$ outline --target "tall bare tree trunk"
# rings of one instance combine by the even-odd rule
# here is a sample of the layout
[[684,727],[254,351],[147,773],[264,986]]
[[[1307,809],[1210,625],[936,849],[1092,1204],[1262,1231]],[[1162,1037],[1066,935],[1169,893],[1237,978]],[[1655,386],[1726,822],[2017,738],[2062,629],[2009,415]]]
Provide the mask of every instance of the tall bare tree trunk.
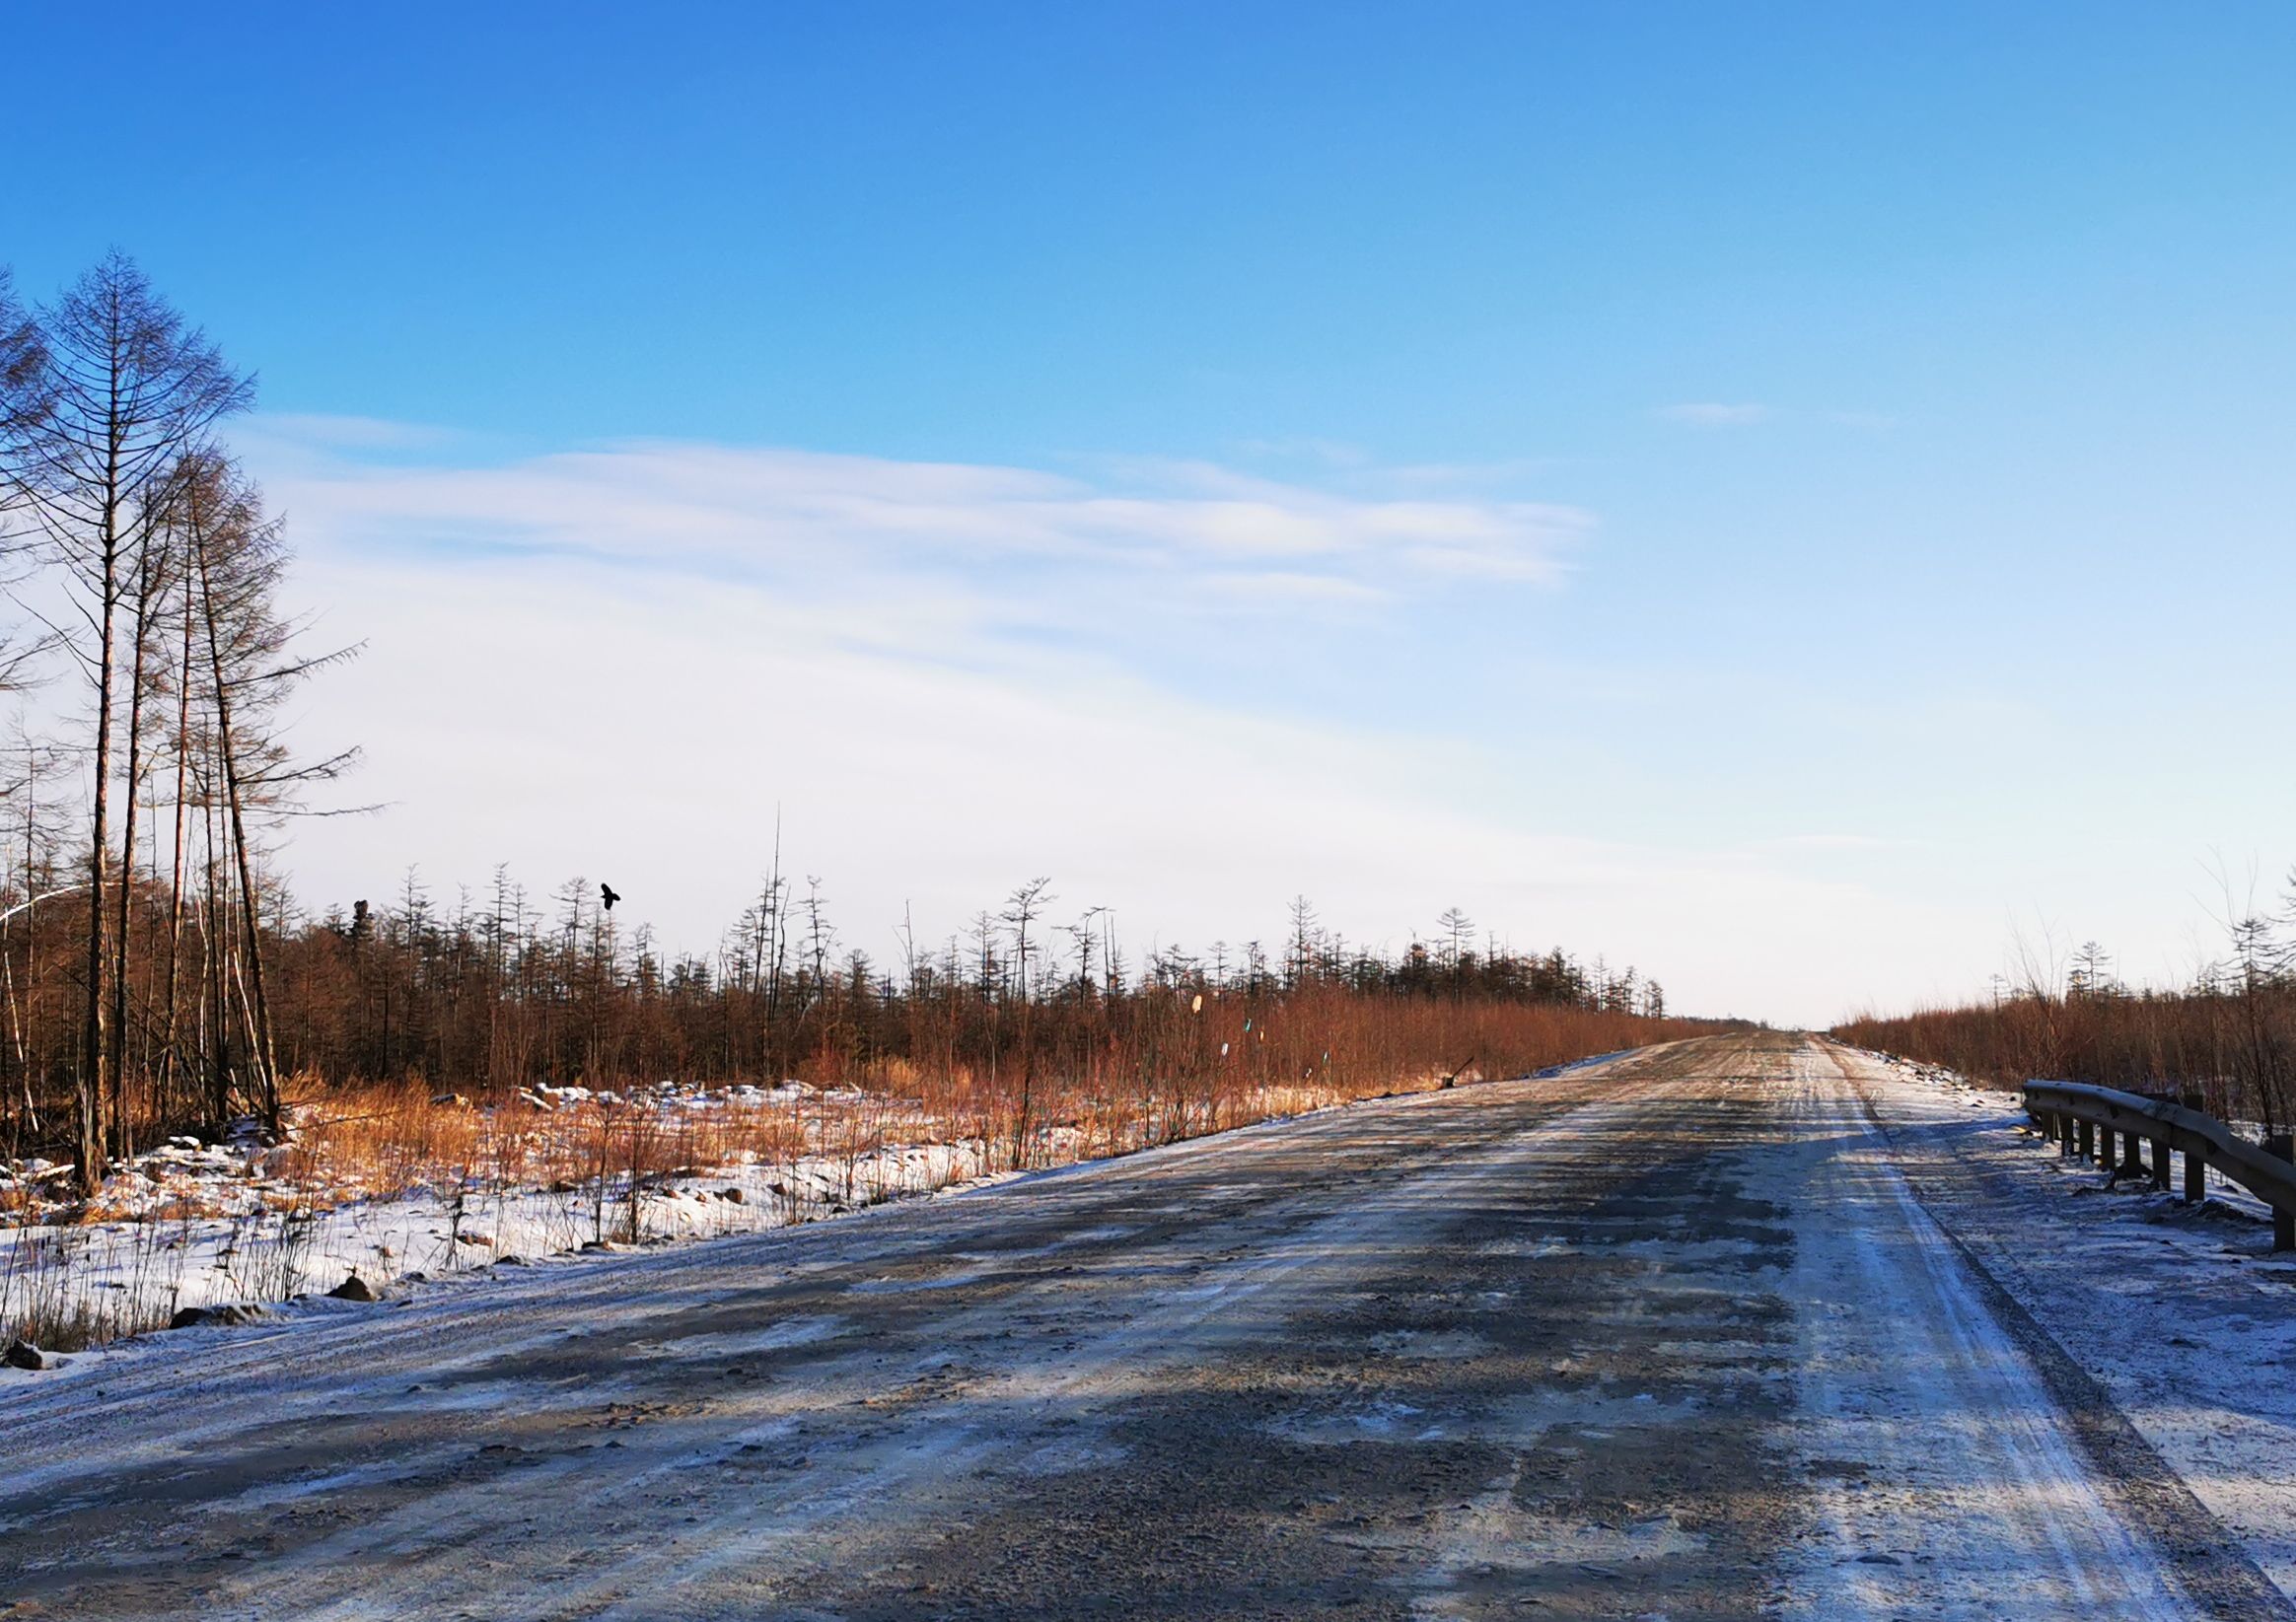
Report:
[[172,1095],[176,1082],[180,987],[179,971],[184,910],[190,702],[194,615],[188,589],[183,592],[178,682],[174,838],[170,887],[170,932],[162,1022],[161,1061],[163,1092]]
[[137,796],[143,770],[141,749],[150,618],[158,568],[149,534],[138,551],[135,606],[129,673],[129,705],[124,801],[121,823],[122,861],[120,869],[113,945],[108,1067],[112,1086],[110,1138],[113,1155],[124,1160],[134,1154],[131,1113],[128,1107],[128,1035],[130,1004],[130,952],[135,861]]
[[248,998],[251,1017],[251,1074],[256,1093],[257,1107],[267,1129],[276,1137],[283,1127],[261,950],[259,901],[252,876],[232,720],[231,698],[205,549],[195,545],[199,592],[205,616],[210,665],[217,714],[217,753],[222,767],[230,824],[230,836],[243,904],[242,915]]
[[[209,1053],[209,1084],[214,1115],[219,1122],[228,1117],[231,1107],[232,1074],[230,1067],[226,957],[230,939],[226,926],[226,902],[218,864],[215,809],[211,803],[203,809],[204,857],[206,872],[206,926],[203,932],[201,1020],[204,1050]],[[213,801],[213,779],[207,785],[207,800]]]
[[[105,498],[101,536],[100,647],[97,670],[98,705],[93,780],[89,907],[82,1067],[79,1088],[79,1183],[83,1192],[92,1195],[101,1188],[105,1173],[105,1106],[109,1083],[105,975],[107,964],[107,915],[105,906],[108,848],[108,800],[113,701],[118,502],[115,490]],[[114,458],[118,443],[115,386],[111,432]]]

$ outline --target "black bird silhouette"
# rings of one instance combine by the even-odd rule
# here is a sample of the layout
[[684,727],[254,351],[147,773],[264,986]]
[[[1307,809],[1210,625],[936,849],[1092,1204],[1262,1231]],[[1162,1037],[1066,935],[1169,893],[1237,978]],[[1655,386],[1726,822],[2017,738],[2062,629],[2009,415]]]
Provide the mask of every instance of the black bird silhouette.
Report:
[[602,882],[601,887],[603,902],[605,911],[610,912],[616,901],[622,897],[609,884]]

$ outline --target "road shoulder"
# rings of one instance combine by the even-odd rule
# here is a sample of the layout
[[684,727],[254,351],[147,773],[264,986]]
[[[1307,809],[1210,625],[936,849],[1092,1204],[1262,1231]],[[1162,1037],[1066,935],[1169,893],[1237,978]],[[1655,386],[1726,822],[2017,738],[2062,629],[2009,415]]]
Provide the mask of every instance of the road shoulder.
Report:
[[2177,1566],[2184,1583],[2223,1616],[2296,1615],[2296,1394],[2285,1377],[2296,1361],[2296,1269],[2270,1259],[2269,1234],[2234,1205],[2188,1209],[2168,1195],[2106,1190],[2104,1175],[2017,1130],[2024,1117],[2015,1097],[1830,1044],[1827,1051],[1853,1084],[1912,1191],[1965,1260],[1996,1320],[2027,1352],[2067,1417],[2069,1430]]

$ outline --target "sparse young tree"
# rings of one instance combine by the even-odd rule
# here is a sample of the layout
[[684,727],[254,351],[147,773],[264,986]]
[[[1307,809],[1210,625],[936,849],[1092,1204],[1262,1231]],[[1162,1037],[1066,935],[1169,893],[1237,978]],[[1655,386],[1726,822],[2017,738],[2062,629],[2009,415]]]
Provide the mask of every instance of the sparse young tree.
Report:
[[1049,877],[1040,877],[1013,890],[1001,918],[1013,935],[1017,987],[1020,998],[1020,1045],[1021,1081],[1013,1133],[1013,1155],[1015,1166],[1024,1164],[1032,1126],[1035,1076],[1034,1000],[1031,991],[1030,966],[1033,951],[1030,939],[1032,927],[1051,900]]
[[1320,930],[1316,910],[1305,894],[1295,896],[1289,906],[1290,927],[1286,970],[1290,983],[1295,986],[1304,985],[1312,978]]
[[1471,940],[1475,927],[1467,913],[1458,907],[1451,907],[1438,917],[1437,925],[1442,943],[1442,965],[1451,979],[1455,999],[1464,996],[1466,967],[1469,955],[1467,943]]

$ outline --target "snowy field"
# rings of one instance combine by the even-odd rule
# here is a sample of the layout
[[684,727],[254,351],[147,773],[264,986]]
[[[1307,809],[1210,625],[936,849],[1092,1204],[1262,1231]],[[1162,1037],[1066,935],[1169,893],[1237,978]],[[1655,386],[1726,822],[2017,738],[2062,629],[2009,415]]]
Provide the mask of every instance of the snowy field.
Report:
[[[537,1186],[476,1170],[374,1197],[354,1177],[301,1175],[288,1148],[265,1148],[248,1123],[219,1143],[179,1137],[117,1169],[103,1194],[104,1221],[65,1221],[69,1167],[38,1161],[0,1168],[0,1193],[35,1219],[0,1231],[0,1323],[33,1311],[40,1321],[80,1325],[76,1339],[96,1340],[168,1320],[185,1308],[271,1305],[339,1288],[354,1276],[377,1292],[460,1273],[580,1251],[605,1251],[793,1225],[982,1178],[991,1157],[979,1139],[952,1139],[944,1125],[856,1093],[824,1093],[793,1082],[780,1087],[660,1093],[636,1103],[654,1113],[659,1137],[681,1116],[781,1110],[794,1125],[792,1152],[738,1151],[719,1164],[636,1175],[609,1166],[593,1176]],[[1076,1158],[1075,1132],[1052,1126],[1041,1133],[1036,1149],[1048,1163]],[[541,1103],[574,1119],[594,1095],[573,1087],[548,1091]]]

